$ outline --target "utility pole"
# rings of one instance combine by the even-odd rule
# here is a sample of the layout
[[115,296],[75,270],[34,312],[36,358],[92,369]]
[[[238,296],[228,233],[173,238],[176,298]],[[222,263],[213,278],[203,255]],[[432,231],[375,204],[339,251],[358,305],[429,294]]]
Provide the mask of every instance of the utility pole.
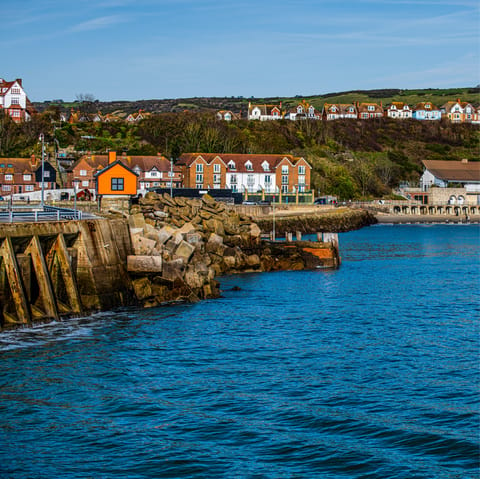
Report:
[[173,159],[171,156],[170,161],[170,174],[169,172],[170,180],[170,196],[173,197]]
[[44,135],[45,134],[41,133],[39,138],[41,141],[42,146],[41,147],[41,205],[40,205],[43,211],[44,207]]

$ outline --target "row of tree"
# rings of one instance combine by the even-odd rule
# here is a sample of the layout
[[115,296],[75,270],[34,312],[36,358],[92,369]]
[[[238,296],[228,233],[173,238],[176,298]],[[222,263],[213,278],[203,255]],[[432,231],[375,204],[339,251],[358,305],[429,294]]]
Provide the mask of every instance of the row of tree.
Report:
[[391,189],[403,181],[417,181],[422,170],[421,160],[428,159],[477,160],[480,142],[479,126],[466,124],[453,124],[443,121],[430,122],[402,121],[382,118],[378,120],[341,120],[328,122],[308,121],[295,122],[287,121],[263,122],[242,120],[230,123],[216,120],[211,113],[195,113],[189,112],[154,115],[136,125],[121,123],[94,123],[60,124],[55,121],[54,111],[47,110],[26,123],[16,124],[6,116],[0,115],[0,157],[24,157],[39,152],[38,134],[44,133],[45,139],[53,148],[72,146],[79,156],[83,151],[106,152],[109,148],[134,154],[155,155],[158,151],[168,157],[178,158],[182,152],[259,153],[291,154],[304,156],[313,167],[312,186],[325,194],[333,194],[346,199],[390,194]]

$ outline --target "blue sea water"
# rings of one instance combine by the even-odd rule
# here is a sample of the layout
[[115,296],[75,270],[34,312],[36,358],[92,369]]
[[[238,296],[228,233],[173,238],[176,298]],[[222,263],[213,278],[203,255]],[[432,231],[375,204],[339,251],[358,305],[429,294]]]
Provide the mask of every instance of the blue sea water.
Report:
[[0,336],[0,478],[333,478],[464,479],[479,478],[480,385],[480,227],[473,225],[383,225],[339,235],[343,263],[339,270],[248,274],[221,278],[223,298],[140,311],[123,310],[5,333]]

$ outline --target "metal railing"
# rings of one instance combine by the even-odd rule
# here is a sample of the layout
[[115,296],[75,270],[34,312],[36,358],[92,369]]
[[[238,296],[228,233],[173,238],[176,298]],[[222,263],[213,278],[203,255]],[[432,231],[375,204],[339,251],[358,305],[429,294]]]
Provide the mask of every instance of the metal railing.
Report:
[[95,215],[78,210],[48,206],[45,206],[43,210],[22,211],[13,209],[9,211],[0,212],[0,223],[12,223],[23,222],[21,223],[34,222],[63,221],[89,219],[93,219],[97,218]]

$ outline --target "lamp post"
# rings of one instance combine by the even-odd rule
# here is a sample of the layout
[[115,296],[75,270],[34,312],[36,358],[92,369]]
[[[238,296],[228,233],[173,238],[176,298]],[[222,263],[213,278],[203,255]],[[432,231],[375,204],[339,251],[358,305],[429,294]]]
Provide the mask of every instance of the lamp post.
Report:
[[169,174],[170,180],[170,196],[173,197],[173,158],[170,158],[170,170]]
[[73,179],[72,184],[73,182],[74,192],[74,203],[75,219],[77,216],[77,188],[80,182],[81,181],[77,179]]
[[42,132],[39,137],[40,140],[42,145],[41,150],[41,205],[40,205],[43,211],[44,205],[44,135]]

